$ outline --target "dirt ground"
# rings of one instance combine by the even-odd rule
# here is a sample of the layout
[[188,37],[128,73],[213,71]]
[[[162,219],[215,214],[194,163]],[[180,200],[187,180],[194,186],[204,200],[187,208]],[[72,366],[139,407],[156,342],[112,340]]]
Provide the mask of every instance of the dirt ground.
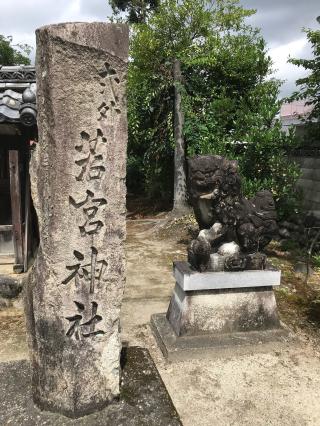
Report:
[[[277,297],[281,318],[298,334],[299,342],[280,351],[275,349],[265,354],[255,353],[254,347],[248,355],[197,361],[166,363],[158,348],[148,325],[151,314],[166,311],[174,282],[171,272],[173,260],[185,259],[185,240],[178,232],[179,227],[173,227],[160,235],[154,231],[163,221],[159,218],[128,220],[127,257],[127,283],[121,316],[122,326],[122,339],[132,345],[140,345],[148,348],[185,426],[206,425],[224,426],[233,425],[277,425],[285,426],[320,425],[320,361],[318,323],[309,317],[309,313],[302,295],[305,287],[303,278],[294,273],[289,257],[279,251],[277,245],[271,246],[269,255],[284,266],[283,283],[277,293]],[[12,307],[0,310],[0,361],[4,361],[27,358],[23,312],[18,300]],[[316,287],[320,280],[320,274],[314,274],[307,288]],[[310,297],[310,291],[306,297]]]

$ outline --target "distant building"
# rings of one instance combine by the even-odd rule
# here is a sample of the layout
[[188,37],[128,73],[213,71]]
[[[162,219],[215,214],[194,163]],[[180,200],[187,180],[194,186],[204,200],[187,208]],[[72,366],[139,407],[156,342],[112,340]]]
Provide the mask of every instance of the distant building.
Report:
[[313,107],[305,104],[306,102],[304,99],[299,101],[295,101],[290,103],[284,103],[281,107],[280,114],[280,118],[282,123],[282,127],[287,133],[290,126],[294,125],[296,128],[296,134],[299,136],[303,136],[305,132],[305,128],[304,119],[308,117]]
[[35,243],[37,227],[30,194],[29,173],[29,156],[31,144],[37,139],[37,132],[36,83],[35,68],[30,66],[0,66],[0,266],[12,264],[14,272],[24,272],[28,267],[28,262]]
[[300,139],[301,143],[300,147],[295,150],[294,159],[301,166],[301,176],[298,181],[297,186],[302,192],[305,210],[320,219],[320,134],[318,141],[313,141],[309,143],[306,130],[306,126],[304,122],[312,110],[312,106],[308,105],[305,105],[305,100],[284,104],[281,109],[280,116],[283,128],[287,133],[290,126],[295,126],[296,134]]

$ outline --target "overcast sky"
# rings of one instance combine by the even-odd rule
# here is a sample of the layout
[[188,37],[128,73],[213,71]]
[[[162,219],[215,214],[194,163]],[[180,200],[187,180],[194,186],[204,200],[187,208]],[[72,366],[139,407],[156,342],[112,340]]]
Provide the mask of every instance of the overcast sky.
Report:
[[[241,2],[245,7],[257,9],[257,13],[248,22],[260,27],[269,47],[269,52],[274,62],[275,76],[286,81],[282,88],[282,95],[288,95],[294,90],[295,80],[302,75],[303,70],[286,63],[289,55],[293,57],[310,57],[311,51],[305,36],[301,31],[302,27],[320,28],[320,26],[316,21],[316,17],[320,15],[320,0],[242,0]],[[107,0],[27,0],[0,0],[1,7],[0,20],[0,33],[4,35],[13,35],[15,43],[27,43],[35,47],[35,38],[34,33],[35,29],[45,24],[72,21],[104,21],[112,14]]]

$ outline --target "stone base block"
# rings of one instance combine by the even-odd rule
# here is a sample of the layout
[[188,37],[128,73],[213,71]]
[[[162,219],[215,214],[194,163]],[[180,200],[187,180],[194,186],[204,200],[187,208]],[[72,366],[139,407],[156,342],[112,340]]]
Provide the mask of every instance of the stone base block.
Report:
[[194,291],[184,291],[179,284],[176,284],[170,303],[167,314],[167,318],[177,336],[188,335],[215,334],[276,329],[280,327],[275,298],[272,287],[258,287]]
[[185,291],[213,290],[220,289],[229,289],[257,287],[272,287],[280,285],[281,273],[269,264],[267,269],[263,270],[249,270],[233,272],[222,271],[218,272],[211,272],[209,271],[200,273],[191,268],[188,262],[182,261],[173,262],[173,275],[176,279],[176,283]]
[[272,286],[280,284],[280,271],[270,268],[262,271],[258,270],[238,272],[214,272],[200,273],[191,269],[187,262],[175,262],[173,270],[176,283],[167,313],[153,315],[151,319],[151,327],[164,356],[170,359],[180,359],[196,357],[211,357],[221,353],[229,355],[251,351],[268,351],[272,348],[292,340],[292,335],[281,326],[278,316],[276,302]]
[[279,328],[261,331],[242,332],[229,334],[212,334],[193,336],[184,336],[178,337],[166,317],[165,313],[151,315],[151,329],[164,356],[169,361],[182,361],[192,359],[214,359],[218,357],[227,357],[255,353],[260,353],[283,350],[291,346],[295,339],[292,333],[283,326]]
[[75,421],[60,414],[41,411],[33,404],[31,392],[31,375],[30,366],[27,361],[20,361],[0,363],[0,417],[2,425],[19,425],[23,426],[40,425],[70,426],[74,425],[81,426],[105,426],[109,425],[116,426],[127,425],[137,426],[143,425],[154,426],[181,425],[178,414],[164,385],[148,350],[136,347],[130,347],[123,351],[122,364],[122,373],[120,391],[120,400],[110,405],[104,410],[79,418]]

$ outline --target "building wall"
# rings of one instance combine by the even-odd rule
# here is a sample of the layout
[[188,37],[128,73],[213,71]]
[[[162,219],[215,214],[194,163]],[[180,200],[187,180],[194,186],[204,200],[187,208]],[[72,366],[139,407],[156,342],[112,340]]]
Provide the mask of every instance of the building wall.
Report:
[[297,187],[302,190],[304,206],[309,211],[319,218],[320,218],[320,157],[295,157],[294,160],[300,165],[302,174],[297,183]]

